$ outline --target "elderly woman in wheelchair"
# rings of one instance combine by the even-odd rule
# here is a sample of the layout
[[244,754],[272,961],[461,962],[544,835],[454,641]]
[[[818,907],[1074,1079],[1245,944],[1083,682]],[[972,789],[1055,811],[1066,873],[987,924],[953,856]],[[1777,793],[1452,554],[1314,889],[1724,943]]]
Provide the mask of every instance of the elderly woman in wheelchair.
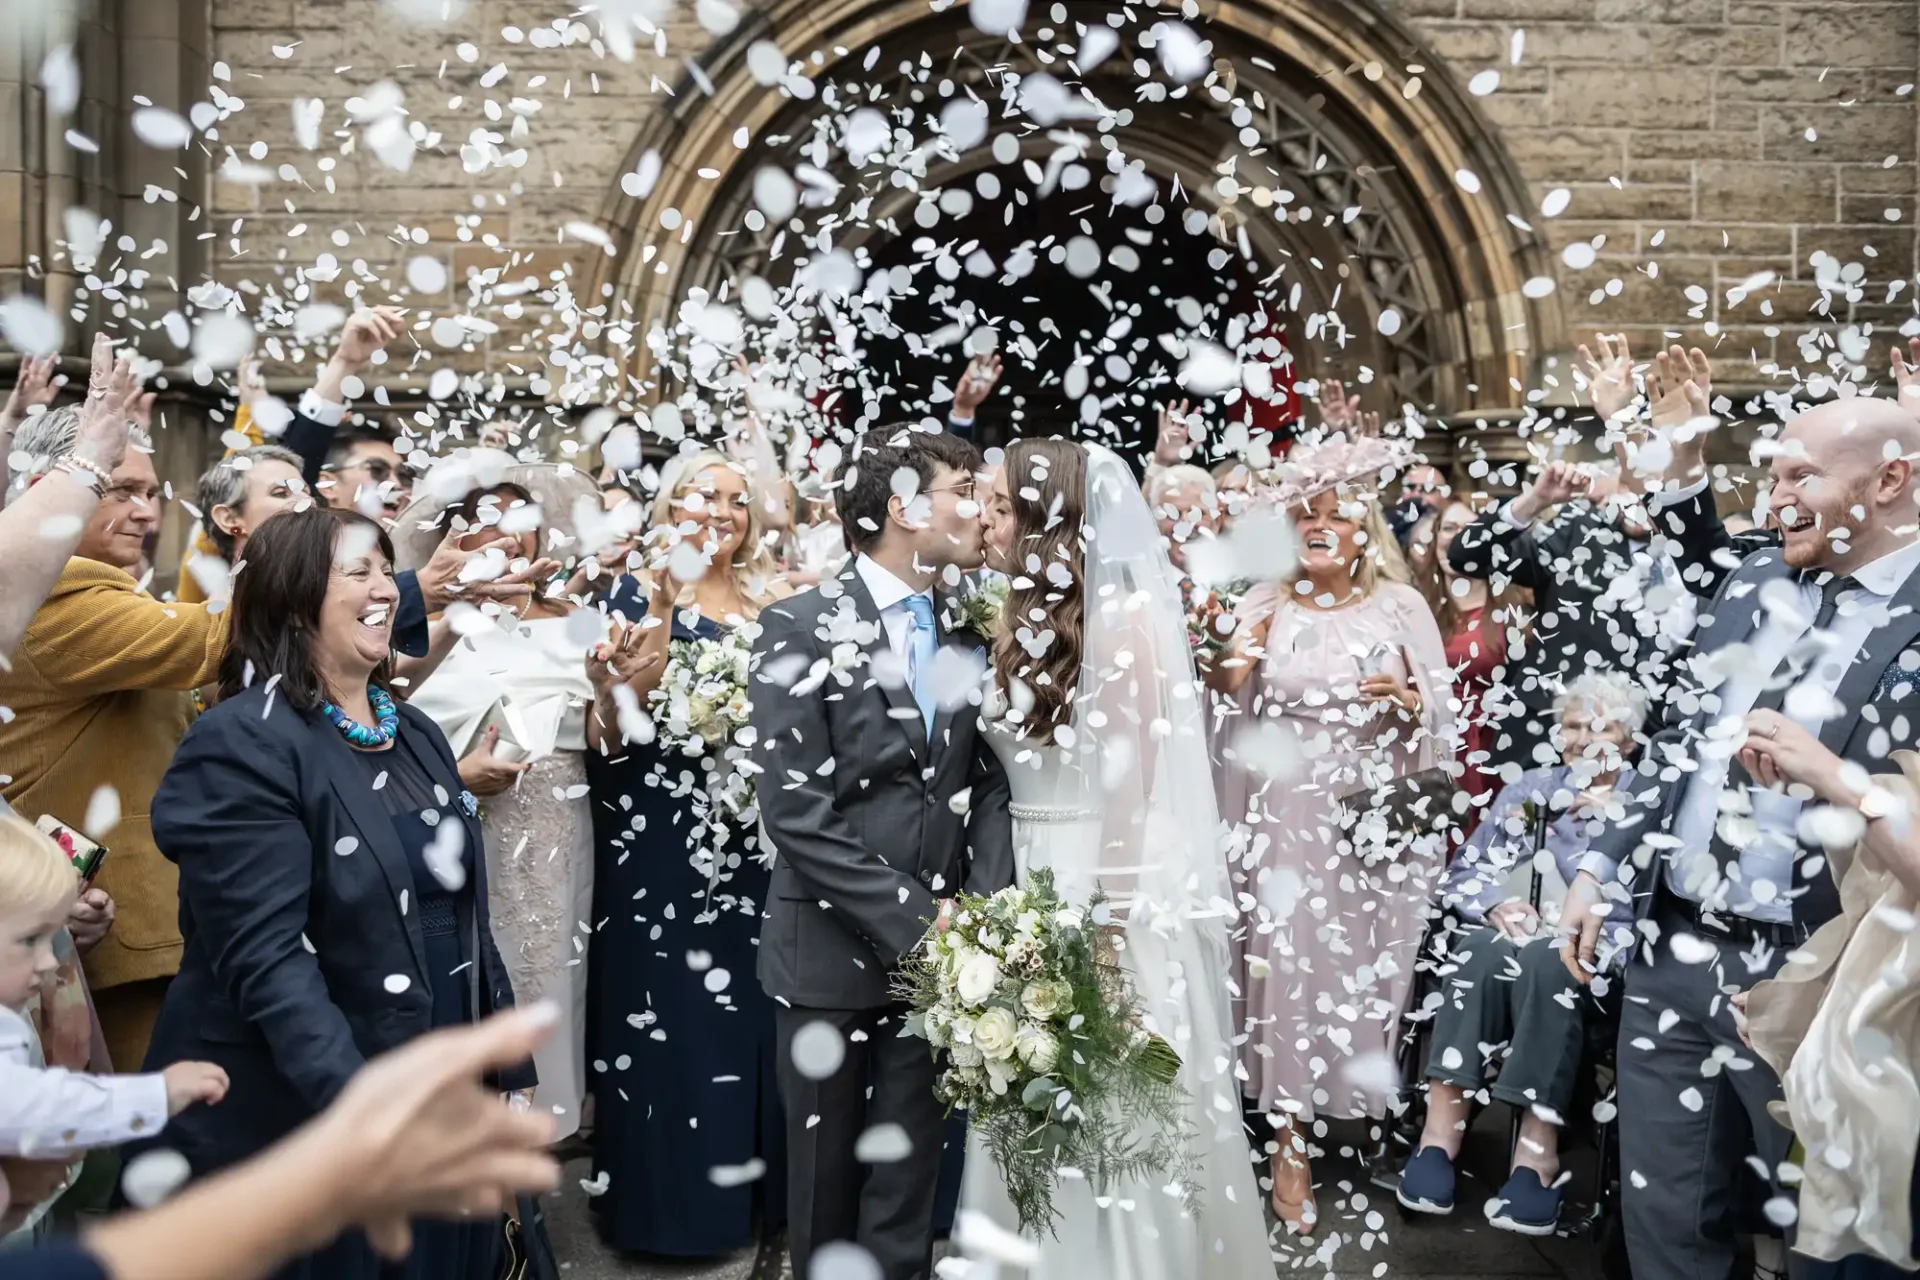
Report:
[[[1532,1235],[1552,1234],[1560,1211],[1559,1138],[1580,1077],[1589,1004],[1610,984],[1583,993],[1560,958],[1553,913],[1586,854],[1588,839],[1634,778],[1624,762],[1646,712],[1645,699],[1629,680],[1609,673],[1576,679],[1557,702],[1556,740],[1564,763],[1527,771],[1501,789],[1449,869],[1440,897],[1449,922],[1434,941],[1442,1000],[1433,1015],[1426,1077],[1429,1093],[1425,1128],[1401,1176],[1397,1196],[1407,1210],[1449,1214],[1455,1203],[1455,1165],[1476,1097],[1510,1103],[1521,1117],[1510,1177],[1486,1212],[1496,1228]],[[1631,931],[1622,924],[1608,940],[1622,958],[1630,951]]]

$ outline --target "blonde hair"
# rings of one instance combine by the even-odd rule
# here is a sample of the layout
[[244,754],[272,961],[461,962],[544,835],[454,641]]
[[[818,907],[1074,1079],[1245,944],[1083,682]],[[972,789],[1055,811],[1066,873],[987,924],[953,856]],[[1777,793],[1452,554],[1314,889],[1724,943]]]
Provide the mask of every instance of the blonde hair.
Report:
[[52,839],[17,814],[0,815],[0,912],[47,916],[72,903],[80,888],[78,876],[69,858]]
[[[1362,596],[1371,596],[1382,581],[1411,584],[1412,576],[1396,536],[1393,532],[1375,490],[1340,486],[1337,492],[1341,501],[1359,501],[1366,510],[1359,526],[1366,538],[1359,551],[1359,566],[1351,577]],[[1299,565],[1281,581],[1289,589],[1305,575]],[[1305,508],[1310,498],[1294,506]]]
[[672,458],[663,472],[662,483],[649,509],[649,529],[675,525],[674,506],[688,493],[701,475],[715,467],[723,467],[740,476],[746,488],[747,531],[731,568],[740,597],[762,607],[774,600],[773,583],[779,570],[760,513],[753,480],[746,467],[724,453],[708,450]]

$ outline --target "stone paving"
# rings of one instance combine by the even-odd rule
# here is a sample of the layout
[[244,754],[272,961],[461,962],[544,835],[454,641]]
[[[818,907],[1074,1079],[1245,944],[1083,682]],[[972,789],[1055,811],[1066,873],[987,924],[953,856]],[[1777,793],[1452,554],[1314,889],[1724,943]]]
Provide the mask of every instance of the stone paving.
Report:
[[[1537,1241],[1488,1228],[1480,1211],[1493,1189],[1471,1171],[1496,1169],[1506,1127],[1505,1116],[1491,1116],[1476,1128],[1455,1214],[1445,1220],[1403,1215],[1390,1192],[1370,1185],[1351,1146],[1316,1162],[1320,1205],[1327,1220],[1325,1233],[1310,1244],[1287,1240],[1276,1244],[1277,1277],[1409,1277],[1421,1280],[1486,1280],[1493,1277],[1564,1277],[1568,1280],[1602,1280],[1598,1248],[1588,1241],[1552,1238]],[[770,1280],[791,1275],[783,1256],[776,1272],[770,1247],[764,1260],[750,1250],[728,1257],[695,1261],[620,1256],[603,1248],[592,1229],[579,1180],[590,1175],[585,1158],[569,1163],[566,1183],[551,1208],[552,1232],[565,1280]]]

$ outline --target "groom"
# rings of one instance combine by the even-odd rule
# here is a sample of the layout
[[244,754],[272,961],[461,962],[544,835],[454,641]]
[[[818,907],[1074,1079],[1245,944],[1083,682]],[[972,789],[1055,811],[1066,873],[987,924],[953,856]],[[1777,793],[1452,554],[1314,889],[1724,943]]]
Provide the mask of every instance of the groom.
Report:
[[[778,1008],[778,1072],[787,1125],[790,1248],[796,1280],[806,1280],[816,1247],[851,1240],[873,1256],[886,1280],[916,1280],[930,1273],[933,1214],[944,1124],[928,1043],[900,1035],[906,1011],[889,990],[894,971],[957,891],[994,892],[1011,884],[1014,872],[1007,782],[964,695],[977,685],[979,637],[940,628],[932,588],[947,565],[967,572],[981,565],[984,544],[972,488],[980,455],[961,438],[898,426],[870,430],[856,447],[836,501],[854,558],[841,576],[762,612],[751,694],[759,748],[758,804],[778,854],[760,940],[759,978]],[[904,1156],[880,1134],[861,1152],[861,1137],[897,1124],[910,1145]]]

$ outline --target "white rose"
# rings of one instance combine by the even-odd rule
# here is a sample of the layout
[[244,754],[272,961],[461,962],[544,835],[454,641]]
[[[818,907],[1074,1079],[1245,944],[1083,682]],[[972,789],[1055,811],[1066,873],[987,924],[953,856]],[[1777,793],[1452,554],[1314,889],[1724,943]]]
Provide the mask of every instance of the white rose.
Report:
[[954,1064],[961,1068],[979,1067],[986,1060],[980,1050],[972,1044],[963,1042],[956,1038],[948,1050]]
[[1063,983],[1048,981],[1028,983],[1021,993],[1022,1007],[1029,1016],[1042,1021],[1050,1020],[1066,1008],[1071,998],[1071,992]]
[[1059,1042],[1052,1034],[1038,1028],[1026,1026],[1021,1028],[1017,1045],[1020,1058],[1033,1071],[1043,1073],[1050,1071],[1056,1063],[1059,1053]]
[[979,1005],[991,996],[997,988],[1001,977],[1000,965],[990,954],[976,953],[967,958],[959,967],[956,979],[957,992],[964,1002],[971,1005]]
[[972,1036],[973,1044],[990,1064],[1009,1060],[1015,1052],[1018,1029],[1017,1021],[1011,1011],[1001,1007],[995,1007],[984,1013],[975,1023]]

